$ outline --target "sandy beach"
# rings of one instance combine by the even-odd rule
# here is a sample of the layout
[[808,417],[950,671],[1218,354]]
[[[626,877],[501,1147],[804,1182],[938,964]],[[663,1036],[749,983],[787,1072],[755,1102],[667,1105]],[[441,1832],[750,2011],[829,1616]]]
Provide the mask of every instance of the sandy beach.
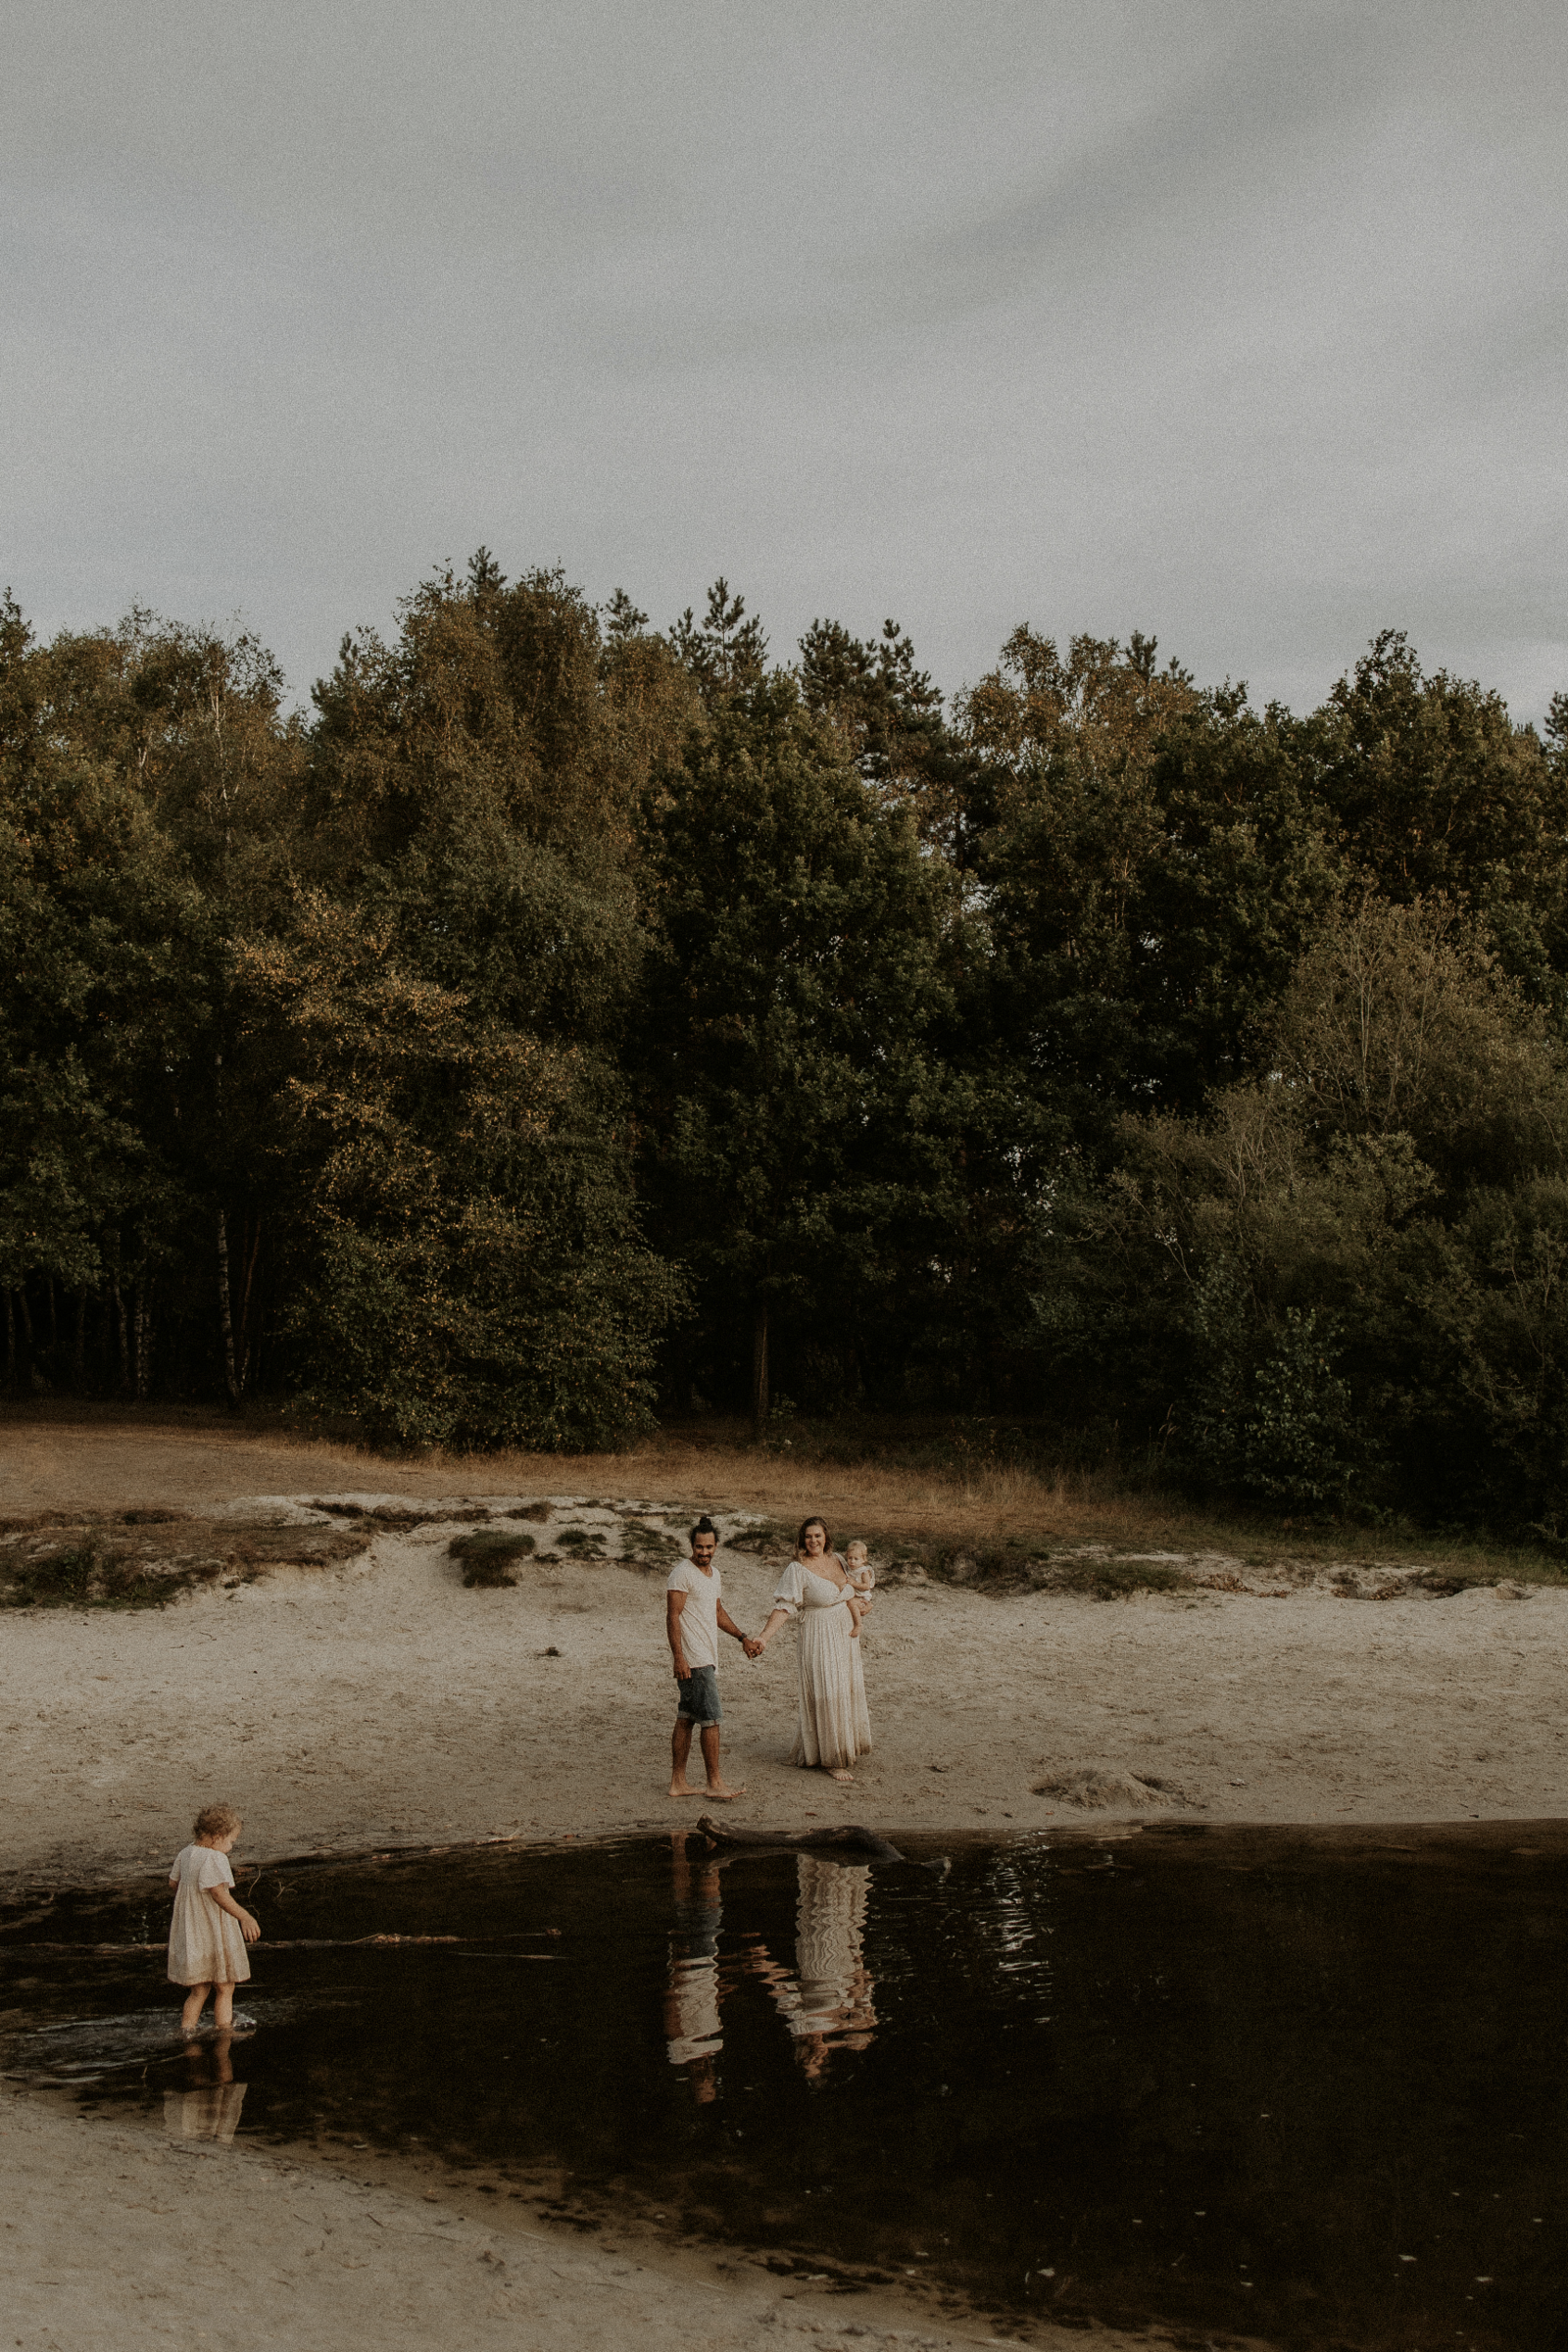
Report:
[[[0,1767],[14,1803],[5,1838],[5,1884],[117,1879],[168,1860],[199,1800],[220,1794],[241,1805],[251,1858],[434,1840],[589,1837],[670,1826],[666,1745],[673,1705],[660,1569],[565,1556],[522,1566],[514,1589],[466,1590],[447,1548],[464,1524],[438,1507],[507,1510],[528,1496],[557,1495],[556,1520],[620,1544],[630,1505],[649,1505],[678,1531],[688,1509],[728,1505],[726,1536],[758,1505],[711,1493],[640,1494],[554,1485],[451,1488],[451,1467],[403,1473],[257,1444],[151,1437],[127,1485],[122,1451],[65,1433],[16,1433],[6,1500],[18,1514],[105,1502],[331,1523],[308,1504],[405,1497],[431,1516],[413,1529],[374,1534],[361,1556],[331,1568],[281,1569],[149,1611],[14,1610],[0,1616],[5,1664]],[[1024,1833],[1085,1814],[1036,1787],[1079,1770],[1156,1781],[1200,1818],[1267,1822],[1436,1821],[1558,1815],[1568,1806],[1568,1735],[1559,1706],[1568,1591],[1502,1584],[1441,1597],[1349,1600],[1322,1581],[1286,1591],[1275,1577],[1241,1574],[1235,1592],[1207,1585],[1106,1602],[1060,1592],[1006,1593],[916,1583],[883,1591],[864,1638],[875,1744],[850,1788],[787,1765],[795,1713],[790,1633],[755,1667],[730,1643],[722,1665],[726,1772],[748,1788],[737,1816],[770,1827],[861,1820],[882,1831]],[[765,1616],[780,1559],[724,1544],[719,1554],[728,1607],[744,1627]]]
[[[721,1513],[726,1604],[744,1627],[764,1616],[780,1558],[731,1542],[799,1494],[636,1488],[621,1463],[579,1485],[583,1465],[498,1466],[459,1487],[451,1465],[396,1467],[250,1438],[151,1431],[135,1448],[93,1430],[24,1426],[7,1431],[5,1511],[15,1520],[90,1508],[166,1507],[232,1523],[339,1524],[402,1496],[416,1523],[374,1531],[356,1558],[218,1583],[160,1611],[6,1610],[0,1769],[8,1795],[3,1874],[8,1890],[163,1874],[201,1800],[229,1797],[247,1819],[239,1860],[508,1837],[529,1841],[667,1830],[683,1811],[665,1793],[672,1697],[659,1566],[620,1560],[696,1506]],[[1568,1739],[1559,1710],[1568,1592],[1514,1586],[1375,1600],[1243,1575],[1110,1602],[1055,1592],[1000,1592],[909,1581],[883,1590],[865,1636],[875,1747],[848,1788],[789,1766],[795,1674],[787,1639],[759,1666],[724,1658],[725,1769],[748,1789],[732,1816],[757,1828],[862,1822],[883,1833],[1034,1835],[1170,1807],[1197,1821],[1407,1823],[1557,1816],[1568,1809]],[[631,2307],[649,2342],[836,2344],[852,2331],[757,2275],[690,2281],[659,2261],[539,2234],[530,2221],[433,2210],[418,2192],[244,2150],[179,2148],[147,2132],[73,2120],[56,2101],[7,2092],[0,2110],[0,2205],[18,2345],[134,2346],[170,2340],[424,2344],[437,2310],[445,2343],[591,2347],[624,2333]],[[551,1518],[528,1521],[549,1558],[519,1562],[514,1588],[466,1589],[449,1548],[464,1510],[514,1511],[555,1496]],[[858,2304],[852,2318],[873,2340],[947,2341],[893,2312],[876,2325]],[[234,2249],[216,2311],[202,2257]],[[573,1556],[558,1544],[568,1526],[608,1558]],[[844,1537],[854,1533],[855,1494],[829,1496]],[[1090,1811],[1072,1799],[1087,1787],[1112,1801]]]

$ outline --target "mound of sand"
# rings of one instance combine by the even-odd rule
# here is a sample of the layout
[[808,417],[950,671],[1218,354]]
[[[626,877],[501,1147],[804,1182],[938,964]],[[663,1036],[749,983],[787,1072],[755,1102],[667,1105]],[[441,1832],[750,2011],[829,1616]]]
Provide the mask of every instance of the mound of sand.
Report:
[[1032,1793],[1086,1809],[1123,1809],[1178,1806],[1190,1802],[1181,1791],[1166,1782],[1119,1769],[1093,1765],[1075,1765],[1032,1787]]

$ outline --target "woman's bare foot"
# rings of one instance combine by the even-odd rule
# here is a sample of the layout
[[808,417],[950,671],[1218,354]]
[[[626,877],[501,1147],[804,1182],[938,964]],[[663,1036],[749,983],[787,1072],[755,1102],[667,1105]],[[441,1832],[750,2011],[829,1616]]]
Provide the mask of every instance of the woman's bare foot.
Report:
[[836,1783],[853,1785],[855,1776],[849,1770],[842,1768],[833,1768],[828,1775]]
[[708,1796],[722,1801],[731,1801],[745,1793],[745,1784],[733,1788],[720,1783],[710,1783],[706,1792]]

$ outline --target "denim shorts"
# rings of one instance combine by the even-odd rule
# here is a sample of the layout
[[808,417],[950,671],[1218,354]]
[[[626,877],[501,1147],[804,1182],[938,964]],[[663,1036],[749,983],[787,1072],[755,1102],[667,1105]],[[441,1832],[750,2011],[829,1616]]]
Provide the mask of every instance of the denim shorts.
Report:
[[722,1719],[715,1665],[703,1665],[693,1669],[687,1677],[676,1682],[679,1694],[677,1719],[699,1726],[717,1725]]

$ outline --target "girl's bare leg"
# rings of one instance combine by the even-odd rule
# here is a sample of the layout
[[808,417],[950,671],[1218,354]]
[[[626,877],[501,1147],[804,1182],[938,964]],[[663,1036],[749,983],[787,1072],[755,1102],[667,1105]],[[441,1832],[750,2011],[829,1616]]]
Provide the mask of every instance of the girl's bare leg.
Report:
[[214,1989],[214,2025],[220,2032],[231,2028],[235,1984],[231,1983],[217,1984]]
[[208,1982],[189,1986],[181,2014],[181,2029],[187,2034],[195,2032],[212,1985]]

